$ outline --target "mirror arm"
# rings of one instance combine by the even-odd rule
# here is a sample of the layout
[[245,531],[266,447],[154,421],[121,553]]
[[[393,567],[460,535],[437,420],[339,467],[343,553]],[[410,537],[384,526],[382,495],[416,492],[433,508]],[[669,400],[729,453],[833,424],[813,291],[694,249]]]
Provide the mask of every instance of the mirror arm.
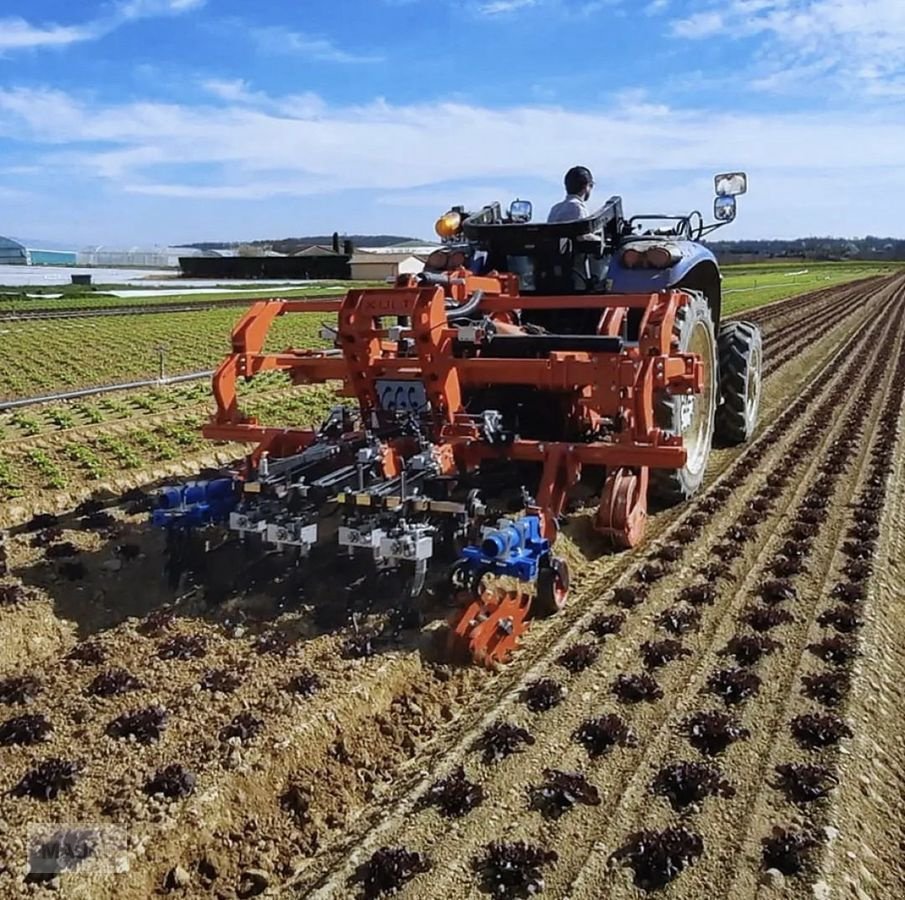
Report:
[[731,222],[714,222],[701,227],[698,239],[707,235],[727,225],[731,224]]

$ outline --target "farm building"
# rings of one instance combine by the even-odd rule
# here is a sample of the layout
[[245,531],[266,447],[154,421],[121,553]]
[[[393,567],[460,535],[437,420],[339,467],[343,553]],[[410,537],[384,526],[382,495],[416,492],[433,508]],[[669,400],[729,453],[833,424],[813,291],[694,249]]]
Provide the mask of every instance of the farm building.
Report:
[[379,280],[394,279],[401,274],[418,274],[424,269],[424,260],[410,253],[361,253],[352,257],[350,262],[351,268],[351,276],[353,280]]
[[349,257],[330,253],[326,254],[287,256],[273,255],[239,256],[216,258],[212,256],[186,256],[179,258],[183,276],[194,278],[237,278],[249,280],[258,278],[277,279],[331,279],[340,280],[349,278]]
[[357,248],[359,253],[374,254],[389,254],[393,255],[402,254],[411,254],[420,257],[422,256],[427,257],[432,252],[444,245],[437,243],[428,243],[412,239],[414,240],[403,241],[395,244],[376,247],[366,247],[364,246]]
[[335,257],[341,255],[329,247],[322,245],[312,245],[290,255],[296,258],[301,257],[327,257],[331,256]]
[[161,247],[141,248],[143,247],[119,248],[100,246],[82,248],[78,254],[78,266],[105,267],[178,268],[180,258],[193,257],[222,256],[217,251],[203,251],[195,248]]
[[26,265],[43,266],[48,265],[71,266],[76,265],[77,255],[75,251],[31,248],[25,243],[12,238],[0,237],[0,265]]

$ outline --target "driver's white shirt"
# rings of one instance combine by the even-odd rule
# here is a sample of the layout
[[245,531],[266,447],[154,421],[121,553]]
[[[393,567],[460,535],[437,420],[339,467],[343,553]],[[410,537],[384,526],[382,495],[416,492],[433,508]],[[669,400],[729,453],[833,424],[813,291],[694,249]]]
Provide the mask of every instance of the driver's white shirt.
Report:
[[554,205],[550,211],[547,220],[548,223],[557,223],[574,221],[585,218],[589,215],[589,213],[585,203],[579,195],[569,194],[564,200]]

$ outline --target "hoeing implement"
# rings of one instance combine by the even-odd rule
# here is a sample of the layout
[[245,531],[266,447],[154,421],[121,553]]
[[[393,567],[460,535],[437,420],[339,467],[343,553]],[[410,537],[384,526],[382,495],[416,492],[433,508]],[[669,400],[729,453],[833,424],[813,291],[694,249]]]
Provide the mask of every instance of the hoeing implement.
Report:
[[[524,220],[524,207],[504,218],[495,203],[472,216],[457,210],[441,219],[446,240],[419,276],[401,276],[390,289],[352,290],[340,301],[264,301],[254,304],[233,331],[232,351],[213,376],[217,412],[203,430],[208,439],[254,444],[223,507],[220,491],[202,512],[163,494],[154,520],[178,537],[196,527],[227,527],[235,534],[306,557],[315,546],[333,545],[336,553],[377,573],[404,572],[411,597],[442,579],[464,603],[450,630],[451,647],[485,663],[503,659],[514,648],[530,617],[554,613],[567,600],[569,569],[555,551],[559,525],[575,492],[597,491],[593,523],[609,545],[632,548],[643,536],[649,498],[670,503],[691,495],[700,486],[715,424],[728,440],[745,440],[754,426],[757,396],[728,396],[758,382],[749,371],[760,364],[760,340],[755,328],[719,330],[719,271],[709,251],[690,239],[694,219],[684,216],[664,234],[622,217],[621,201],[614,197],[597,214],[579,222],[540,226]],[[236,383],[273,369],[283,371],[297,386],[337,381],[350,405],[338,406],[317,429],[275,428],[242,413]],[[276,318],[301,312],[335,313],[335,325],[324,326],[327,349],[264,350],[269,330]],[[742,365],[721,373],[717,355],[737,344]]]

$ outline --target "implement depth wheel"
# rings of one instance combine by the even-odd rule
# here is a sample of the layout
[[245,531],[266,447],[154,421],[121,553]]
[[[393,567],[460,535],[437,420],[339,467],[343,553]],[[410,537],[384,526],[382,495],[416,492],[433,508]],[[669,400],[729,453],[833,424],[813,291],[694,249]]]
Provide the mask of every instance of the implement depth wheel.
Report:
[[639,474],[628,468],[619,468],[609,471],[595,522],[596,529],[616,547],[620,549],[630,549],[638,545],[644,536],[647,518],[647,503],[649,479],[649,470],[642,468]]
[[716,413],[716,436],[722,442],[728,444],[741,444],[750,439],[756,427],[760,400],[762,353],[762,339],[760,329],[752,323],[741,321],[732,321],[721,326],[718,337],[721,401]]
[[531,607],[531,615],[536,618],[547,618],[561,611],[566,604],[570,585],[569,570],[566,561],[558,557],[554,557],[547,566],[542,566],[538,574],[536,595]]
[[674,339],[677,343],[679,352],[694,353],[700,356],[704,370],[704,388],[700,394],[690,396],[669,394],[664,390],[654,396],[655,420],[660,428],[675,435],[681,435],[687,452],[687,461],[684,467],[676,470],[650,469],[650,500],[660,507],[673,506],[689,499],[697,492],[702,484],[712,444],[717,396],[717,359],[714,326],[709,305],[703,293],[685,290],[692,300],[677,311],[674,327]]

